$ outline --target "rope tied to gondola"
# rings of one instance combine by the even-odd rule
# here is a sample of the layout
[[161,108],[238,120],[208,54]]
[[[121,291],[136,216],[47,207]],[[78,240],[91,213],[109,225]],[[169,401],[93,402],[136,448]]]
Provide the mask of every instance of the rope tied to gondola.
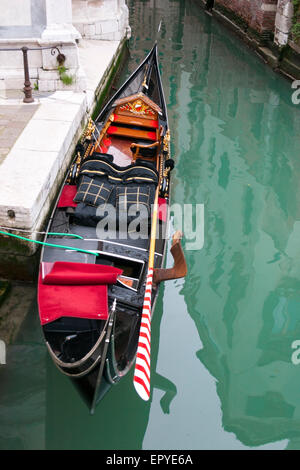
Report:
[[[7,236],[8,236],[19,239],[25,241],[45,246],[69,250],[86,253],[87,254],[91,254],[98,257],[98,253],[93,251],[82,249],[77,247],[65,246],[67,245],[54,244],[37,240],[35,240],[25,237],[11,233],[0,230],[0,234]],[[76,236],[74,237],[78,237],[82,239],[82,237],[74,235]],[[59,234],[62,235],[69,235],[67,234]]]

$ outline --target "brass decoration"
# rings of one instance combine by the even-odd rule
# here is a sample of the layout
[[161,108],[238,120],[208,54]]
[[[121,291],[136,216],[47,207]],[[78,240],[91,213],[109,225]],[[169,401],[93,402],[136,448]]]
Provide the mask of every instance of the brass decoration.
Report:
[[86,140],[91,140],[93,134],[96,127],[95,124],[91,118],[90,117],[85,131],[81,140],[81,144],[82,143]]
[[[92,143],[92,137],[96,128],[94,121],[90,118],[85,132],[83,136],[82,143],[85,141],[89,141],[89,143],[85,151],[83,158],[83,161],[89,155],[93,146]],[[78,176],[80,168],[80,166],[79,165],[77,172],[77,176]]]
[[75,162],[72,164],[69,173],[67,180],[68,183],[71,184],[75,181],[77,180],[82,162],[88,155],[92,146],[92,137],[95,130],[96,126],[92,119],[90,118],[89,117],[89,121],[80,141],[80,142],[83,146],[87,140],[89,143],[87,146],[83,156],[81,155],[80,151],[77,151],[76,158]]
[[145,103],[140,99],[134,100],[136,101],[126,103],[126,104],[120,106],[120,110],[123,111],[128,111],[134,114],[139,115],[149,115],[155,117],[155,112]]
[[[161,160],[160,172],[161,178],[160,189],[160,193],[162,197],[166,197],[165,196],[169,191],[169,173],[171,169],[168,165],[168,167],[164,167],[164,159]],[[169,129],[168,129],[163,139],[162,145],[163,147],[163,154],[165,155],[165,159],[168,160],[170,157],[170,133]]]
[[170,133],[169,129],[168,129],[164,137],[163,142],[164,151],[169,155],[169,151],[170,137]]
[[90,154],[91,156],[94,151],[97,151],[97,148],[100,148],[101,143],[109,127],[112,123],[114,120],[114,113],[111,113],[105,125],[102,129],[98,139],[97,140],[95,144],[90,151]]

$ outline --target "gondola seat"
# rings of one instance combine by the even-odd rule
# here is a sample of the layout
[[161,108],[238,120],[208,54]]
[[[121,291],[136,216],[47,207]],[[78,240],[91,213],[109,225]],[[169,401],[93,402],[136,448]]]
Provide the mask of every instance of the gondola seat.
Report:
[[[78,189],[74,200],[77,204],[74,214],[73,219],[76,224],[91,226],[97,226],[98,222],[109,215],[109,205],[113,206],[116,210],[117,219],[116,222],[118,227],[121,218],[124,222],[124,215],[126,215],[128,223],[134,219],[134,216],[129,214],[131,208],[139,210],[147,219],[150,217],[151,207],[154,201],[155,189],[158,183],[158,174],[156,169],[150,164],[139,160],[134,164],[127,167],[119,167],[104,158],[96,158],[91,157],[82,164],[79,180]],[[100,205],[103,210],[100,215],[97,210]]]
[[57,207],[60,208],[76,207],[77,205],[76,201],[74,201],[77,191],[77,187],[76,185],[72,185],[66,184],[63,188],[63,189],[60,196]]
[[149,142],[142,140],[131,144],[130,148],[132,152],[133,156],[133,161],[135,162],[137,158],[143,158],[148,159],[153,162],[156,158],[157,154],[157,149],[159,145],[159,141],[149,144]]
[[52,322],[62,317],[71,317],[95,319],[102,320],[108,318],[107,285],[116,283],[118,275],[122,274],[122,270],[111,266],[81,263],[63,262],[58,261],[54,263],[43,263],[41,267],[39,278],[39,295],[38,299],[39,303],[40,320],[42,325]]

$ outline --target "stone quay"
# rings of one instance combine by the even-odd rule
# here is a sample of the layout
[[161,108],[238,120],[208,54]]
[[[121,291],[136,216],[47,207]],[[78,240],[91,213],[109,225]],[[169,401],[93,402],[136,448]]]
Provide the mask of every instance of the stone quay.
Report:
[[[124,0],[21,0],[2,0],[2,10],[0,21],[0,230],[36,240],[41,240],[40,232],[44,231],[52,207],[73,156],[75,147],[96,105],[105,95],[122,59],[130,33],[127,7]],[[39,245],[0,234],[0,278],[34,282],[38,271]],[[30,84],[29,91],[35,101],[23,103],[24,71],[21,47],[27,47],[28,71]],[[66,82],[60,74],[59,65],[64,67],[63,72],[70,79]],[[61,64],[58,60],[58,56],[64,58]]]

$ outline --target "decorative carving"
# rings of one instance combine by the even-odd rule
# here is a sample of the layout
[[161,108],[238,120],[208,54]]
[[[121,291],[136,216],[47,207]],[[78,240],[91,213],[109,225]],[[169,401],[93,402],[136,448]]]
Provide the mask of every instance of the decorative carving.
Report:
[[163,142],[163,144],[164,152],[167,154],[165,155],[169,155],[169,151],[170,137],[170,133],[169,129],[168,129],[164,137]]
[[139,99],[136,100],[132,102],[129,102],[123,105],[121,105],[119,109],[122,111],[129,111],[134,114],[139,115],[146,115],[150,116],[155,117],[155,113],[152,108],[147,105],[143,100]]
[[90,117],[85,131],[81,140],[81,144],[82,143],[86,140],[91,140],[93,134],[96,126],[95,125],[95,124],[91,118]]

